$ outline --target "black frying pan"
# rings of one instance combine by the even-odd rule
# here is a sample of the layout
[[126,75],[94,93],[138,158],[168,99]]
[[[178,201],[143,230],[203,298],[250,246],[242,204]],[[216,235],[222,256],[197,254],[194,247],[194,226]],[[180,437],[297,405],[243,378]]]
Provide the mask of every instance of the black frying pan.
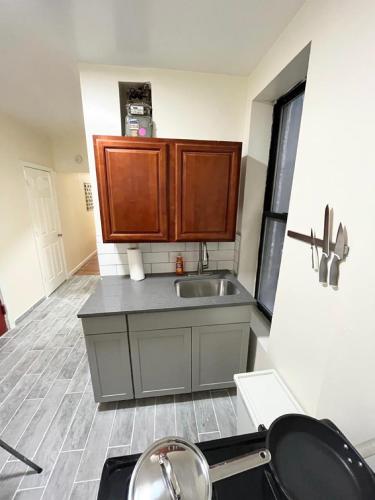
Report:
[[274,477],[285,495],[291,500],[375,500],[375,477],[371,470],[348,440],[339,432],[320,421],[308,416],[295,414],[289,414],[281,417],[273,422],[267,434],[266,441],[266,448],[270,450],[272,458],[270,465]]

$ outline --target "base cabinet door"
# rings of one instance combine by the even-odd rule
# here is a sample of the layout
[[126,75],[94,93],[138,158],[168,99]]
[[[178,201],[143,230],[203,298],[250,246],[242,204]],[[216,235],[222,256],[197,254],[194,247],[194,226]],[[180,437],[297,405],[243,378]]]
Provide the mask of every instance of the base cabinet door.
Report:
[[169,394],[185,393],[191,391],[191,328],[178,328],[174,329],[130,332],[130,347],[133,372],[134,390],[136,398]]
[[95,401],[99,402],[130,399],[134,398],[127,333],[122,332],[120,333],[110,333],[91,335],[85,337]]
[[249,334],[250,327],[248,323],[194,327],[192,330],[192,390],[197,391],[210,389],[231,387],[235,386],[233,378],[234,374],[246,371],[246,367],[248,354]]

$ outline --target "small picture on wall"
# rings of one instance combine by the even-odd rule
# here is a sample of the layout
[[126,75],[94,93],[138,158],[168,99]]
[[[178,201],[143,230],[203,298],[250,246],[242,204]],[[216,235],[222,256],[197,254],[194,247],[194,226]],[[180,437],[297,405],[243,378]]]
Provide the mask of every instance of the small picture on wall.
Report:
[[92,191],[92,187],[91,183],[85,182],[84,185],[84,190],[86,206],[87,211],[93,210],[93,202]]

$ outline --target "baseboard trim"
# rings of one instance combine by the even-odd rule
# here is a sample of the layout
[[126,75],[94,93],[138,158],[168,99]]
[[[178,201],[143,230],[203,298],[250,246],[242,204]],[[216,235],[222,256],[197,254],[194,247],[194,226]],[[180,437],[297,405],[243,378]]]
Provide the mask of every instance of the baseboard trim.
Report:
[[45,300],[46,300],[47,297],[43,297],[40,299],[33,305],[29,308],[20,316],[15,320],[15,325],[17,325],[19,323],[29,314]]
[[95,250],[84,259],[76,266],[70,271],[68,273],[68,277],[70,277],[72,276],[88,262],[97,252],[97,250]]

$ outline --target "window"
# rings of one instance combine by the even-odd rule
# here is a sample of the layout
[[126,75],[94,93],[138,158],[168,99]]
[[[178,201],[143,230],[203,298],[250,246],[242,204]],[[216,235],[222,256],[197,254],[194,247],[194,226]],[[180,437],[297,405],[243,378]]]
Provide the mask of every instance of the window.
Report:
[[274,106],[270,152],[262,224],[259,252],[256,288],[256,297],[259,309],[270,319],[272,318],[286,227],[294,170],[303,103],[305,86],[304,81],[279,99]]

